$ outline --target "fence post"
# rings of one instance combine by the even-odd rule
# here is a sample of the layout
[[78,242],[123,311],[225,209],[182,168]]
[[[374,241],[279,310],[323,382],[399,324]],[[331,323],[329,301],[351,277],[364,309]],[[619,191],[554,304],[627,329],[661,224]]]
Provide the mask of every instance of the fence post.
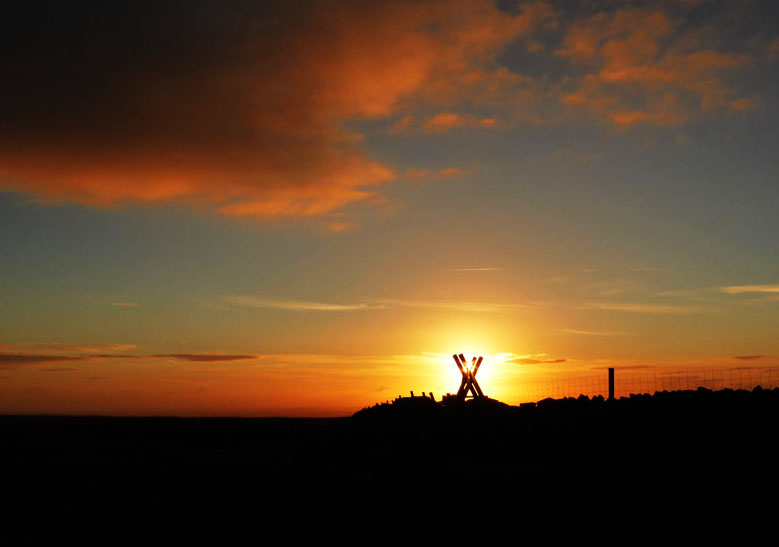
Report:
[[609,400],[613,400],[614,398],[614,368],[610,368],[609,367],[608,372],[609,393],[608,396]]

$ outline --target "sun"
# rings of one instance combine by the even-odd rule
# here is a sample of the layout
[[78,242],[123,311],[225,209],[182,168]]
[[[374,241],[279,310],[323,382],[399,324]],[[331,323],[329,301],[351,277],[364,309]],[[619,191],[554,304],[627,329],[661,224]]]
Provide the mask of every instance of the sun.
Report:
[[518,366],[507,363],[525,345],[523,335],[490,321],[464,320],[455,318],[431,331],[427,338],[428,344],[424,349],[437,392],[448,393],[456,392],[462,380],[462,375],[452,356],[462,354],[469,369],[474,366],[474,358],[484,357],[477,373],[478,381],[486,396],[499,396],[516,384],[523,371]]

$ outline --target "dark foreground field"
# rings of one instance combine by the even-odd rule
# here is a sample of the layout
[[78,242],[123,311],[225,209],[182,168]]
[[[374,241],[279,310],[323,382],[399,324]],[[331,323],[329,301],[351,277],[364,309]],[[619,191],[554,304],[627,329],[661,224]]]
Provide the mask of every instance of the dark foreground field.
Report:
[[310,538],[357,533],[391,534],[413,523],[429,533],[486,534],[497,527],[568,526],[571,521],[595,522],[602,532],[629,521],[650,528],[670,522],[690,527],[710,527],[725,522],[773,523],[779,482],[779,390],[671,392],[611,401],[580,399],[551,400],[520,408],[477,404],[448,410],[423,400],[366,410],[349,419],[207,419],[0,416],[0,459],[3,474],[0,534],[20,542],[94,535],[113,540],[130,537],[235,538],[260,541],[263,537]]

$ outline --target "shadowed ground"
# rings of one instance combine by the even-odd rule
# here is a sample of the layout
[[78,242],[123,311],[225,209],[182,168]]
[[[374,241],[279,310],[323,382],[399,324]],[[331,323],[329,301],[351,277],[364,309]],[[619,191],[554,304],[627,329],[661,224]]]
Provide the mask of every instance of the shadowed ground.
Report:
[[423,398],[362,410],[350,419],[207,419],[0,416],[0,461],[5,474],[2,513],[6,518],[2,533],[20,541],[49,537],[171,534],[176,537],[259,537],[272,529],[285,534],[315,536],[328,530],[347,535],[363,529],[395,529],[417,522],[427,530],[455,530],[464,514],[475,524],[461,529],[466,533],[503,526],[534,526],[541,520],[555,525],[568,519],[624,522],[676,522],[694,527],[717,518],[760,521],[774,510],[779,450],[779,390],[669,392],[610,401],[584,398],[545,401],[520,407],[474,403],[447,408]]

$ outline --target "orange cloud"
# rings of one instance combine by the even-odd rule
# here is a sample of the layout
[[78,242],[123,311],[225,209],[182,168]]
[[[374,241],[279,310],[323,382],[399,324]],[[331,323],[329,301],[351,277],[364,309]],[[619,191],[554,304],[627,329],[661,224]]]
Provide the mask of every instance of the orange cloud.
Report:
[[704,46],[698,39],[676,32],[680,24],[663,11],[638,8],[618,10],[612,14],[600,13],[573,23],[568,29],[557,54],[585,68],[586,74],[575,81],[575,88],[562,94],[561,100],[564,104],[587,109],[622,127],[638,124],[673,125],[681,123],[702,110],[746,107],[746,99],[733,99],[734,93],[726,83],[726,73],[746,66],[750,62],[745,56],[720,53]]
[[423,127],[425,131],[432,132],[436,132],[445,131],[463,125],[467,122],[467,118],[455,113],[439,113],[426,121]]
[[425,121],[419,121],[409,114],[394,123],[389,129],[389,133],[396,134],[421,131],[425,133],[440,133],[461,127],[493,127],[497,126],[499,122],[497,118],[492,117],[488,118],[479,118],[471,115],[452,112],[441,112],[427,118]]
[[[326,0],[314,2],[241,4],[240,10],[220,4],[196,11],[182,4],[154,10],[138,6],[120,9],[109,3],[92,8],[88,18],[74,8],[43,16],[34,6],[17,8],[4,38],[12,46],[0,52],[4,80],[0,90],[0,188],[30,194],[45,202],[68,201],[104,207],[133,203],[186,203],[236,217],[279,218],[323,217],[337,227],[347,206],[380,202],[382,186],[404,178],[395,166],[370,158],[362,138],[347,122],[387,117],[391,134],[415,131],[437,134],[457,128],[492,127],[526,122],[539,123],[583,110],[624,129],[639,124],[676,125],[702,112],[753,110],[755,100],[739,96],[728,84],[727,76],[751,63],[746,56],[720,52],[661,9],[630,8],[572,19],[550,2],[523,2],[512,12],[501,10],[493,2],[458,0],[350,2]],[[508,45],[517,43],[537,57],[553,51],[577,70],[561,76],[520,74],[499,62]],[[768,53],[778,51],[775,40],[766,46]],[[562,32],[545,32],[563,25]]]
[[333,233],[339,233],[350,230],[356,228],[356,224],[346,221],[333,221],[327,224],[327,231]]
[[[454,2],[307,2],[290,5],[243,4],[238,12],[214,5],[217,14],[175,5],[149,13],[139,6],[123,11],[109,5],[97,6],[86,19],[75,9],[45,17],[32,8],[15,13],[15,25],[6,39],[12,46],[0,60],[5,78],[0,94],[0,187],[35,195],[43,201],[69,201],[99,206],[173,201],[198,204],[232,216],[277,217],[329,216],[347,205],[376,197],[377,187],[398,178],[392,167],[371,159],[359,145],[360,137],[343,129],[345,120],[383,117],[399,112],[403,101],[442,99],[518,36],[528,33],[553,15],[546,2],[526,2],[515,15],[478,0],[458,0]],[[486,75],[471,82],[483,93],[494,78]],[[457,125],[456,119],[438,119],[436,131]]]
[[747,98],[739,98],[729,102],[729,109],[735,112],[740,112],[752,110],[757,109],[758,107],[754,100]]
[[437,133],[447,131],[458,127],[467,126],[471,126],[492,127],[498,124],[498,120],[494,118],[485,118],[481,119],[468,115],[463,115],[451,112],[443,112],[433,116],[423,123],[422,128],[425,132],[432,133]]
[[725,293],[734,295],[737,294],[748,294],[757,293],[755,294],[765,293],[770,294],[775,293],[779,293],[779,284],[773,284],[771,285],[741,285],[720,287],[720,291]]

